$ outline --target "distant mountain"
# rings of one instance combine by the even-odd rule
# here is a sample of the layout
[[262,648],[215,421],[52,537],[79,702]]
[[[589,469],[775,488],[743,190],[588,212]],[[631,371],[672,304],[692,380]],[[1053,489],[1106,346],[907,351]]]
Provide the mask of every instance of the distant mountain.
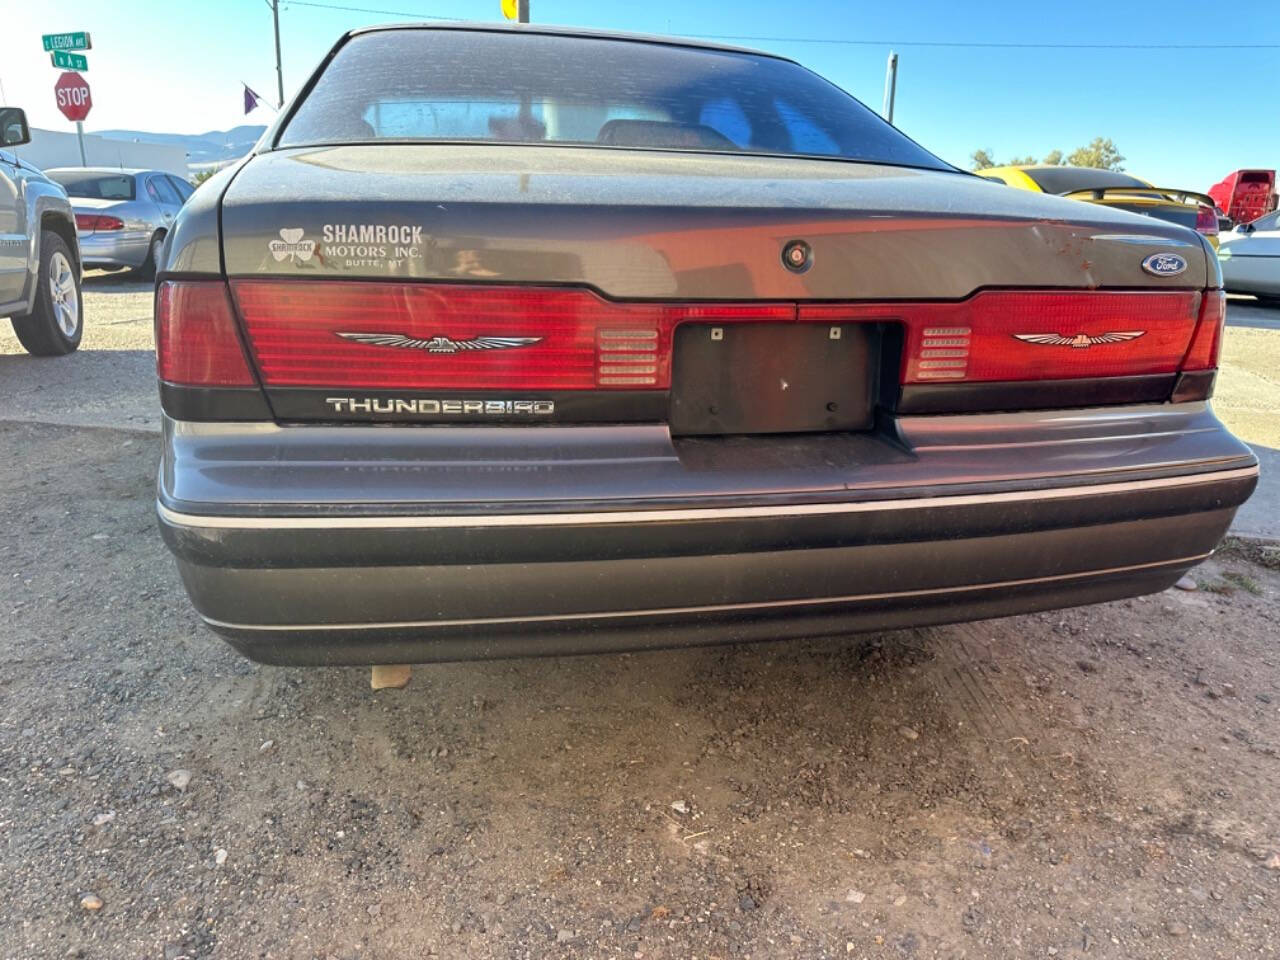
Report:
[[265,129],[265,125],[240,125],[226,131],[211,131],[199,134],[185,135],[120,129],[95,131],[96,134],[105,138],[127,141],[182,146],[187,152],[189,165],[216,164],[236,159],[248,153]]

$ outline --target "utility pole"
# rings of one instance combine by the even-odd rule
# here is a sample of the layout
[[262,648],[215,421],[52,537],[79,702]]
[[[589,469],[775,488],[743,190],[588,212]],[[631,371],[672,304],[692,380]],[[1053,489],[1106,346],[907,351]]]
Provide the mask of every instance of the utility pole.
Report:
[[273,17],[278,87],[278,108],[283,108],[283,87],[279,17],[279,0],[268,0],[272,10]]
[[888,58],[886,73],[882,114],[889,124],[893,124],[894,108],[896,93],[896,82],[898,62],[898,53],[890,51]]
[[530,0],[518,0],[517,5],[517,21],[521,23],[530,23]]

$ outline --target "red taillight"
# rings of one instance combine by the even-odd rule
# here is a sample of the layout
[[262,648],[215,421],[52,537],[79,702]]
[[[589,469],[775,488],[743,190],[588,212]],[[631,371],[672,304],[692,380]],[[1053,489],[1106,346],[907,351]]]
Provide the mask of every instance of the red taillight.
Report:
[[1196,231],[1208,236],[1216,236],[1219,232],[1218,219],[1216,211],[1207,205],[1200,205],[1197,212]]
[[989,291],[955,304],[925,304],[901,308],[901,318],[906,328],[901,382],[911,384],[957,381],[1024,381],[1171,373],[1178,369],[1196,322],[1199,294],[1192,292],[1013,292]]
[[867,322],[902,328],[904,347],[900,381],[905,384],[1047,380],[1177,373],[1197,331],[1211,328],[1200,316],[1201,295],[1193,291],[985,291],[961,302],[805,304],[619,303],[581,289],[403,282],[240,280],[231,283],[253,354],[266,386],[360,387],[393,389],[660,390],[670,387],[672,332],[680,322]]
[[76,214],[75,219],[78,233],[93,233],[99,231],[108,231],[123,230],[124,222],[117,217],[106,215],[82,214]]
[[671,333],[677,322],[694,319],[791,321],[796,307],[785,304],[662,304],[610,302],[585,289],[364,282],[303,282],[243,280],[231,284],[265,385],[298,386],[464,389],[665,389],[670,385]]
[[186,386],[255,386],[256,382],[244,354],[225,284],[220,281],[172,281],[161,284],[158,293],[156,311],[157,374],[162,381]]
[[1180,369],[1184,371],[1200,371],[1216,369],[1226,312],[1225,293],[1221,290],[1211,290],[1204,294],[1198,322],[1189,347]]

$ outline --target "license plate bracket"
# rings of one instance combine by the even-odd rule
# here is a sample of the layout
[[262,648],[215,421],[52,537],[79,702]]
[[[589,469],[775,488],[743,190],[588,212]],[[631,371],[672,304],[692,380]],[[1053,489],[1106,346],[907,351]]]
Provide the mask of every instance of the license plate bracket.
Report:
[[683,323],[674,330],[672,379],[669,424],[672,435],[762,434],[867,430],[872,426],[873,344],[878,342],[873,325],[851,323],[815,324],[729,323]]

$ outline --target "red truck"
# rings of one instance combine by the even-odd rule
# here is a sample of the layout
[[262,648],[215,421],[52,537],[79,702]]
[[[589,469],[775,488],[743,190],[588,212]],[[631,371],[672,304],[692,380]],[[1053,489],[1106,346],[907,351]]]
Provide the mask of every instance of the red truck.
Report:
[[1276,185],[1276,172],[1272,170],[1251,169],[1235,171],[1209,189],[1208,194],[1223,211],[1237,224],[1251,222],[1277,207]]

